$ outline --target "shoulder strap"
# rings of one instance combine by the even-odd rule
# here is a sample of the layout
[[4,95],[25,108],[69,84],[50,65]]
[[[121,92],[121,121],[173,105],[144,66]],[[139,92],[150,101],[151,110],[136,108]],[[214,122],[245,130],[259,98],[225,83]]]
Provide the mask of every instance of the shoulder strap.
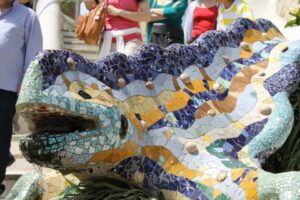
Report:
[[157,0],[153,0],[151,7],[152,8],[156,8]]

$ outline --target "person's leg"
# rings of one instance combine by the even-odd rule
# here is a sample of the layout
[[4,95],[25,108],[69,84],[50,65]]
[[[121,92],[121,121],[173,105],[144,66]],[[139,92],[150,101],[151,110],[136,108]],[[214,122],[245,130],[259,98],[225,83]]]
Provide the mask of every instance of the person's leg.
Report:
[[17,98],[17,93],[8,91],[0,90],[0,185],[3,181],[5,176],[6,168],[10,159],[9,154],[10,147],[12,134],[12,123],[13,117],[15,113],[15,106]]
[[0,196],[3,192],[4,194],[5,189],[5,185],[4,184],[0,184]]
[[153,43],[158,45],[163,48],[167,47],[169,45],[166,42],[166,34],[160,33],[158,33],[152,32],[150,38],[150,43]]
[[132,40],[131,40],[125,43],[125,45],[124,52],[122,52],[126,55],[129,55],[133,53],[136,49],[142,45],[142,41],[138,39],[134,39]]
[[178,43],[183,44],[184,42],[184,34],[182,28],[178,28],[177,30],[176,28],[176,31],[169,32],[167,33],[165,38],[166,42],[165,48],[166,47],[172,44]]
[[110,52],[111,53],[118,51],[116,50],[117,48],[116,42],[112,42]]

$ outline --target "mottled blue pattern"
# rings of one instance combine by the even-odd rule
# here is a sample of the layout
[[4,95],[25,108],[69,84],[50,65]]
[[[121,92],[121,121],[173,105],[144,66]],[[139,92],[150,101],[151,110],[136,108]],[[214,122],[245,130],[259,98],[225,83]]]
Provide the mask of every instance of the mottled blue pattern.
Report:
[[[158,129],[164,127],[174,127],[178,128],[187,129],[192,126],[195,121],[195,117],[194,116],[196,112],[200,105],[196,102],[203,102],[211,100],[223,100],[227,97],[228,93],[228,89],[226,89],[226,91],[222,94],[221,95],[216,92],[212,90],[203,92],[200,92],[196,94],[190,94],[192,92],[188,92],[192,98],[189,99],[186,106],[183,108],[179,110],[172,112],[173,116],[175,116],[176,121],[171,121],[167,118],[169,117],[164,117],[149,127],[149,130]],[[161,107],[162,109],[166,109],[162,106]]]
[[[212,90],[201,92],[194,94],[190,91],[186,89],[182,90],[192,98],[188,101],[186,106],[179,110],[172,112],[176,119],[176,121],[170,121],[165,117],[161,119],[150,127],[149,126],[149,130],[162,128],[163,127],[174,127],[178,128],[187,129],[191,127],[195,121],[195,117],[194,116],[197,110],[200,106],[198,102],[203,102],[213,100],[224,100],[227,96],[229,91],[228,89],[221,95]],[[262,52],[268,56],[271,51],[273,47],[274,49],[275,44],[268,45],[260,51],[254,54],[251,58],[245,59],[239,59],[235,61],[229,65],[220,73],[220,77],[230,82],[235,75],[244,67],[260,62],[265,59],[261,56]],[[239,67],[237,67],[235,62],[239,63]],[[207,83],[206,85],[207,89],[208,87]],[[163,106],[160,107],[165,109]]]
[[148,189],[155,191],[160,190],[164,190],[177,191],[181,193],[192,200],[208,200],[208,197],[198,188],[196,183],[186,178],[178,176],[173,175],[168,173],[158,164],[152,160],[146,157],[138,156],[134,156],[136,157],[131,157],[127,158],[118,164],[118,165],[112,170],[127,180],[131,180],[133,175],[137,172],[140,172],[144,174],[143,186]]
[[[155,79],[159,74],[164,73],[170,74],[178,77],[185,69],[191,65],[195,65],[201,67],[208,67],[212,62],[215,54],[219,48],[225,46],[234,48],[239,46],[243,38],[245,32],[249,29],[255,29],[264,32],[271,28],[276,28],[273,24],[263,19],[259,19],[254,22],[247,19],[237,19],[229,28],[226,32],[211,31],[202,35],[193,43],[189,45],[174,44],[164,49],[154,44],[144,45],[137,50],[134,54],[128,57],[120,53],[114,53],[104,58],[93,63],[78,55],[65,51],[44,51],[44,57],[40,61],[42,68],[44,77],[43,84],[43,89],[47,88],[54,83],[57,76],[64,72],[69,70],[68,65],[66,61],[68,57],[72,57],[77,64],[78,70],[91,75],[112,88],[117,88],[117,82],[119,78],[124,78],[128,84],[134,80],[142,80],[147,81]],[[247,65],[251,64],[246,61],[241,64]]]
[[277,94],[278,93],[286,91],[287,92],[292,93],[297,87],[299,83],[300,79],[300,74],[299,65],[295,63],[295,64],[285,66],[278,72],[269,78],[264,82],[264,87],[267,89],[271,96],[273,96]]
[[261,132],[265,125],[268,121],[268,119],[264,119],[264,120],[256,122],[247,126],[241,133],[238,137],[226,139],[224,144],[223,147],[224,154],[233,159],[238,159],[238,152],[244,147],[257,135]]

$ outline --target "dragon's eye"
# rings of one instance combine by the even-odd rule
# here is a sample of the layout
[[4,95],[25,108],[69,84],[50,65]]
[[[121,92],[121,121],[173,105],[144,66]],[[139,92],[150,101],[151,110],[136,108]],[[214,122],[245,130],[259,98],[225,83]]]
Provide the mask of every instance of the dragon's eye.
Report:
[[82,98],[87,99],[91,99],[92,98],[91,95],[90,95],[86,92],[82,90],[79,90],[78,92],[78,96],[79,94]]
[[120,132],[119,134],[121,138],[125,138],[125,137],[127,133],[128,126],[128,122],[125,116],[123,115],[121,115],[121,121]]

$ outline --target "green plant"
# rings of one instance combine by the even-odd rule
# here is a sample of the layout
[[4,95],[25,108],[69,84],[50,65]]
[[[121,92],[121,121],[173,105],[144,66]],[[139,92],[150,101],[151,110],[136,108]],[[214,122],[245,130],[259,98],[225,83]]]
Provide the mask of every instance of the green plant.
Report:
[[82,1],[80,0],[59,0],[60,7],[62,12],[66,14],[67,15],[72,18],[75,17],[75,10],[76,5],[75,5],[77,1],[80,3]]
[[65,10],[70,8],[74,5],[77,0],[59,0],[60,6],[62,10]]
[[[297,8],[291,12],[288,13],[296,18],[295,19],[288,21],[286,25],[284,26],[286,27],[290,27],[299,26],[300,24],[300,8]],[[298,4],[300,4],[300,0],[298,0]]]
[[159,196],[159,194],[154,194],[144,191],[139,188],[129,184],[115,180],[111,179],[105,179],[101,180],[95,180],[92,182],[82,182],[77,185],[70,181],[71,180],[66,180],[70,186],[66,188],[64,192],[59,196],[59,199],[68,200],[157,200],[152,196]]

